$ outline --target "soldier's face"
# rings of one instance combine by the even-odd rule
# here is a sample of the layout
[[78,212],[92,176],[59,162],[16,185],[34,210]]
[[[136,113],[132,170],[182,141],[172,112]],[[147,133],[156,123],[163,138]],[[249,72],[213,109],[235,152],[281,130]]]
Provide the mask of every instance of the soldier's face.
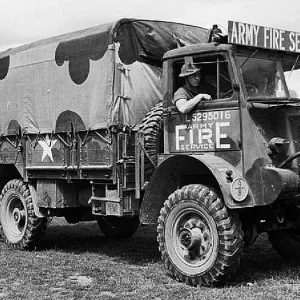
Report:
[[199,85],[201,78],[201,73],[199,72],[192,74],[188,76],[187,75],[187,80],[190,84],[191,86],[196,87]]

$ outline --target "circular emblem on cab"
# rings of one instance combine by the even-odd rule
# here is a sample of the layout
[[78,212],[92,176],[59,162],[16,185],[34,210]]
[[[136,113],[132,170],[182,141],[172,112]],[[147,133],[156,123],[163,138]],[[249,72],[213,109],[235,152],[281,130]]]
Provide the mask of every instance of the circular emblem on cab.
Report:
[[238,202],[245,200],[248,194],[249,190],[248,184],[244,178],[238,177],[233,180],[230,187],[230,191],[232,196],[235,201],[240,201]]

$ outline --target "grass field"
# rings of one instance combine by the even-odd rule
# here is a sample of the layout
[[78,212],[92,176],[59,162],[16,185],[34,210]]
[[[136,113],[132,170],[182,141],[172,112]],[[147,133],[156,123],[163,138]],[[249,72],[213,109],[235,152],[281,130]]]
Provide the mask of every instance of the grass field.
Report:
[[259,238],[255,244],[245,249],[240,268],[230,282],[225,285],[216,288],[206,287],[191,287],[176,281],[167,275],[163,267],[157,247],[155,227],[141,227],[131,239],[111,240],[103,236],[95,222],[68,225],[64,222],[53,219],[49,226],[48,230],[41,247],[34,251],[25,251],[11,250],[4,244],[0,242],[0,299],[113,299],[212,299],[300,299],[300,267],[286,265],[270,246],[265,235]]

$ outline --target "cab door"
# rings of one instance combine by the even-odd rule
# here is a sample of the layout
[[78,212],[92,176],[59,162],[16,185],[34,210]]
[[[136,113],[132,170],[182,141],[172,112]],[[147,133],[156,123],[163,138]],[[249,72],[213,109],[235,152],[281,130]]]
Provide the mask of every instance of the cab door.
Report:
[[171,98],[168,104],[168,108],[164,115],[165,129],[165,138],[166,152],[176,154],[188,154],[207,153],[221,157],[236,167],[242,168],[241,136],[240,123],[240,116],[238,96],[238,90],[233,88],[238,85],[236,85],[230,66],[229,60],[226,54],[204,55],[175,60],[172,65],[173,69],[172,71],[174,84],[173,93],[184,84],[178,76],[180,72],[181,67],[185,61],[192,60],[195,65],[201,66],[201,78],[207,85],[211,85],[213,93],[212,100],[207,101],[203,101],[189,113],[185,114],[179,113]]

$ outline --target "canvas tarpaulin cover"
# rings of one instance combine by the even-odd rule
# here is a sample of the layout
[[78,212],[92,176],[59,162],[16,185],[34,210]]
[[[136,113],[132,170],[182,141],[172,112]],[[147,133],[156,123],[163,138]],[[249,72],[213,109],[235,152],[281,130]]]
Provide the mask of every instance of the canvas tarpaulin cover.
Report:
[[0,53],[0,130],[2,135],[13,134],[19,128],[28,133],[62,132],[69,130],[71,125],[78,131],[104,128],[115,125],[121,126],[125,125],[132,126],[139,123],[145,114],[157,103],[162,100],[162,55],[167,51],[183,45],[208,41],[209,30],[199,27],[169,22],[123,19],[118,21],[40,41]]

